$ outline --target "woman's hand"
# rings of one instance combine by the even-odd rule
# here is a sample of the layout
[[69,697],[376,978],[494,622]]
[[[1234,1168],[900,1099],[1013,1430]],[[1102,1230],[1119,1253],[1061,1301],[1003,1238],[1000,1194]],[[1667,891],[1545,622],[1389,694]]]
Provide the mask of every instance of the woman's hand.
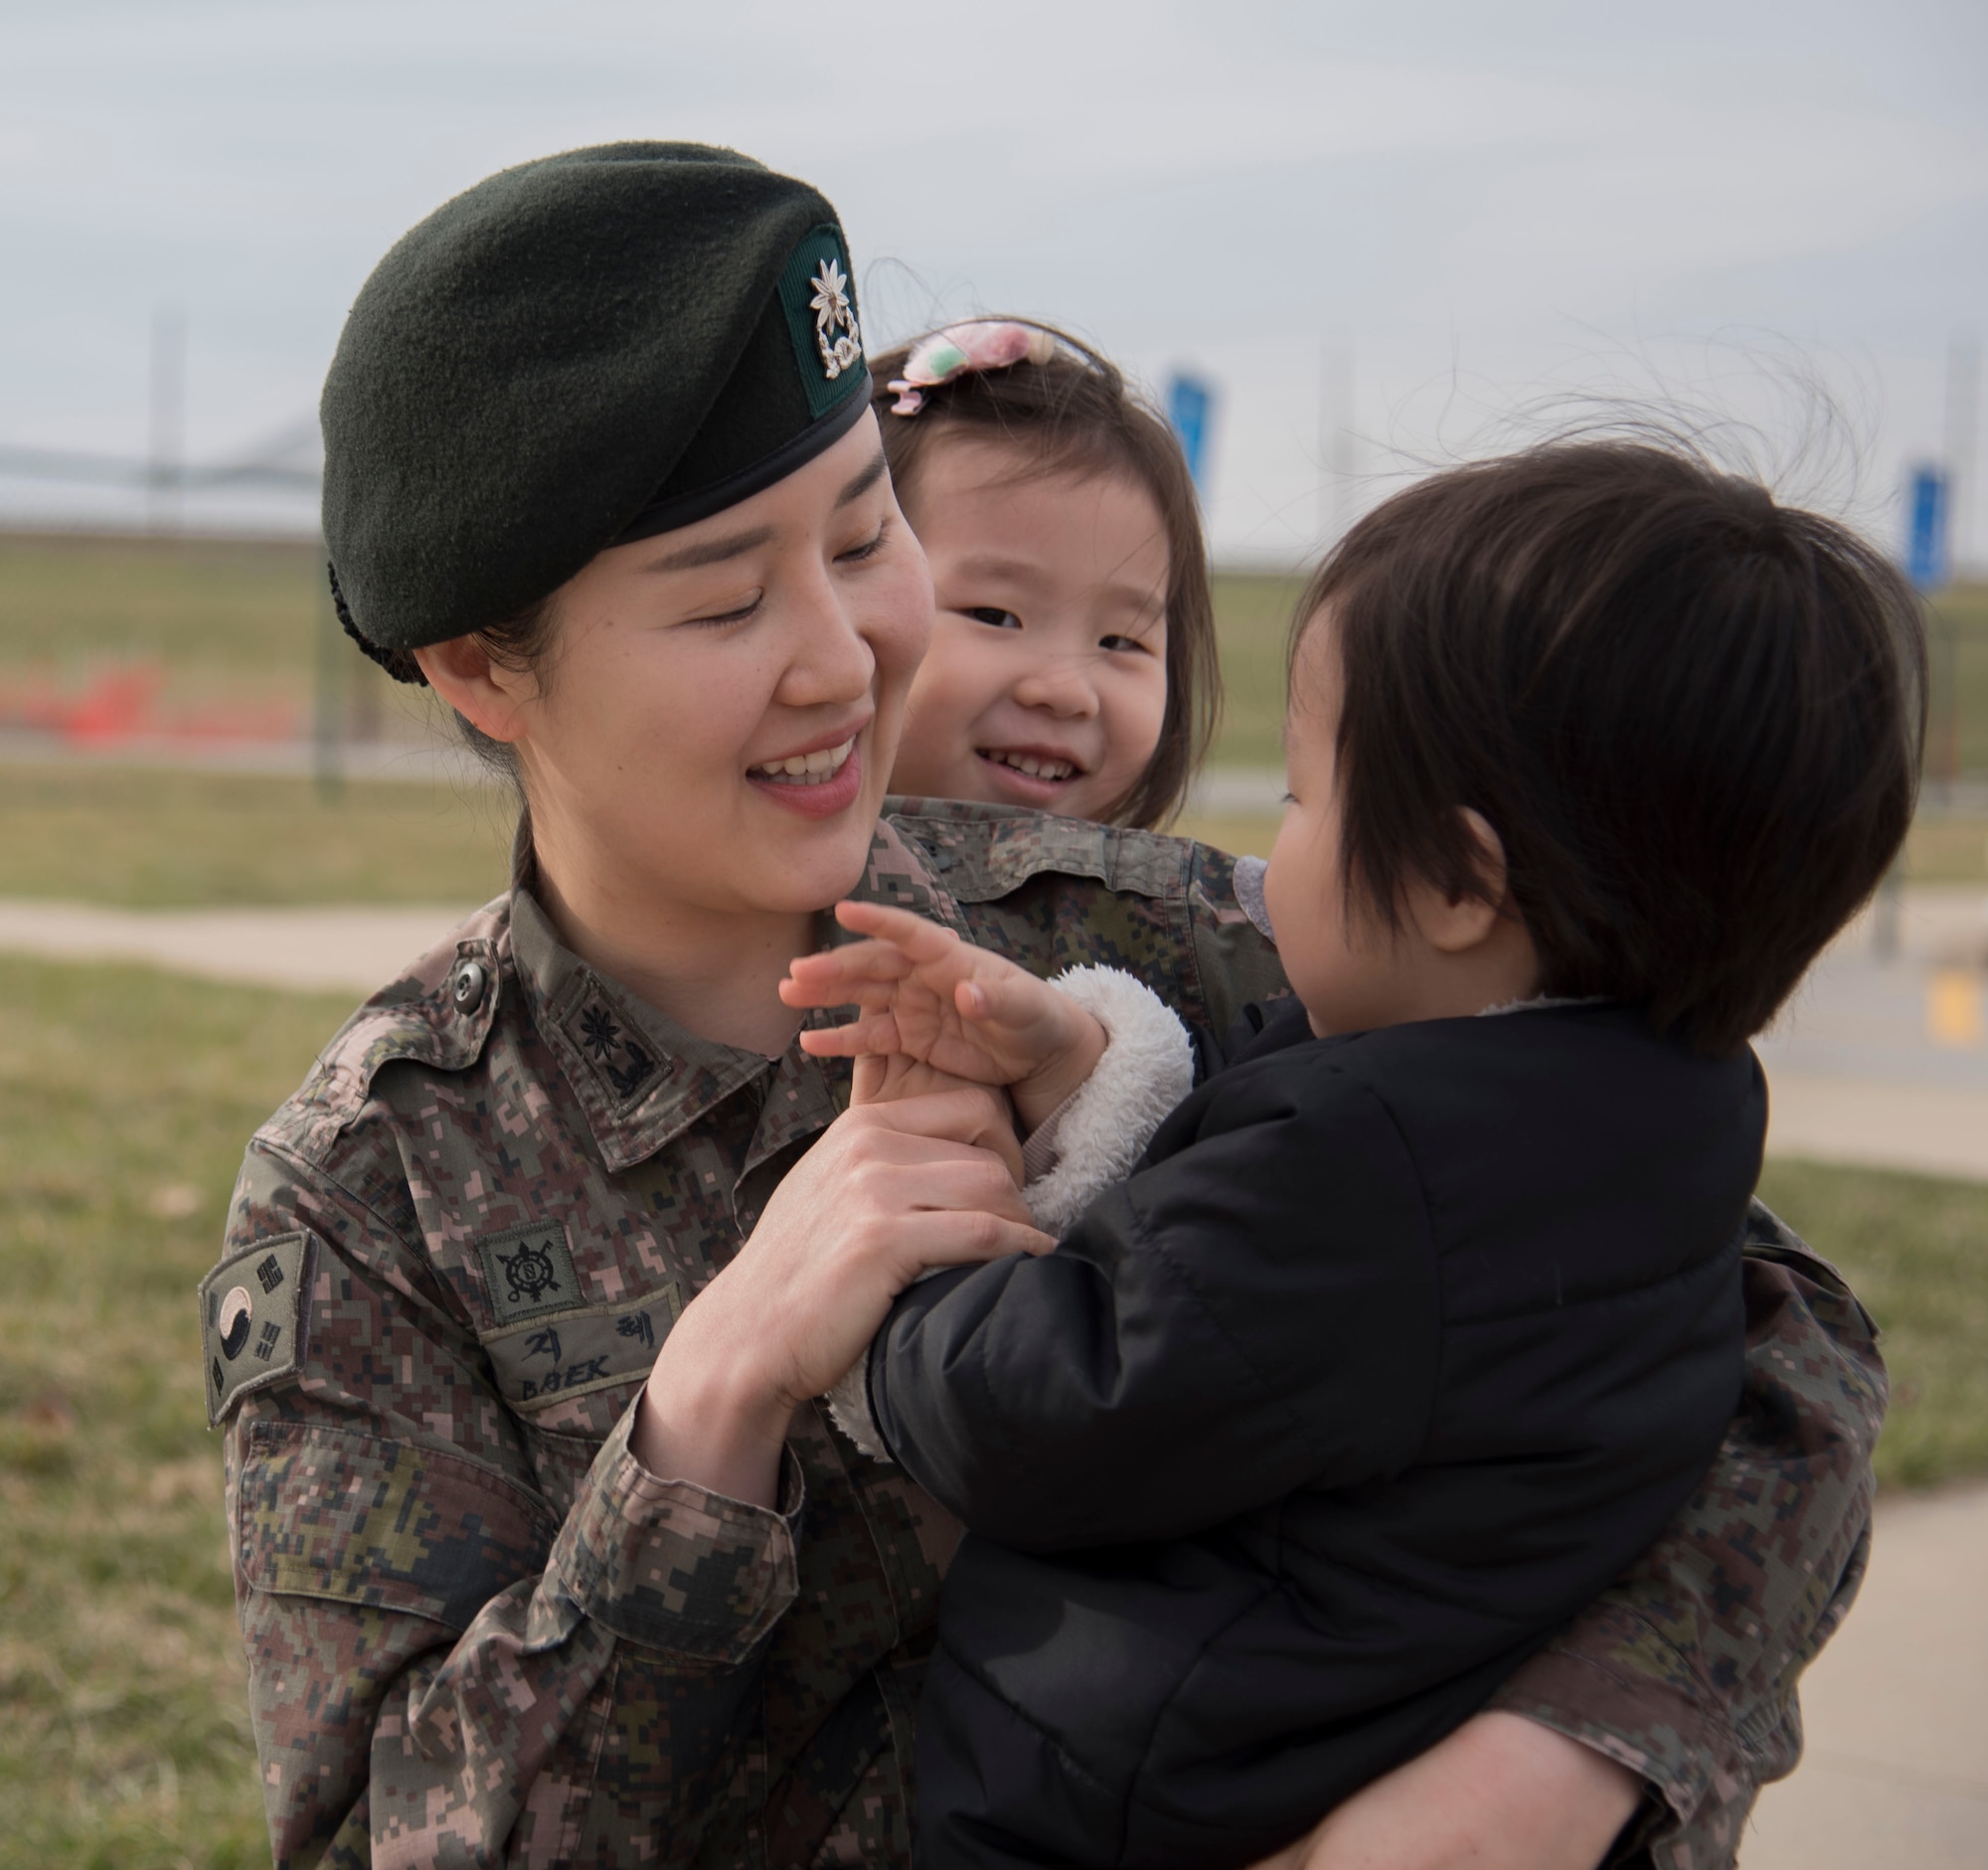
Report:
[[905,1053],[863,1055],[854,1061],[851,1106],[888,1103],[947,1092],[970,1092],[982,1115],[971,1128],[956,1131],[952,1139],[990,1150],[1002,1159],[1018,1189],[1025,1181],[1024,1157],[1015,1129],[1016,1112],[1005,1091],[954,1077]]
[[909,912],[845,901],[835,911],[841,926],[873,938],[793,960],[779,995],[789,1007],[858,1006],[859,1018],[841,1027],[801,1034],[802,1047],[815,1056],[856,1058],[903,1053],[956,1079],[1008,1087],[1025,1129],[1039,1126],[1089,1075],[1107,1045],[1104,1029],[1092,1015],[1027,971]]
[[1639,1804],[1645,1784],[1636,1774],[1588,1747],[1524,1717],[1496,1711],[1478,1715],[1420,1756],[1371,1784],[1332,1811],[1314,1832],[1254,1870],[1595,1870]]
[[771,1506],[776,1492],[780,1449],[795,1408],[829,1388],[864,1353],[899,1292],[925,1269],[983,1262],[1018,1252],[1048,1252],[1056,1243],[1031,1225],[1010,1170],[999,1154],[963,1140],[989,1122],[987,1093],[967,1088],[852,1108],[837,1119],[781,1181],[742,1250],[689,1304],[670,1332],[649,1375],[630,1445],[637,1460],[657,1476],[690,1480],[732,1498]]

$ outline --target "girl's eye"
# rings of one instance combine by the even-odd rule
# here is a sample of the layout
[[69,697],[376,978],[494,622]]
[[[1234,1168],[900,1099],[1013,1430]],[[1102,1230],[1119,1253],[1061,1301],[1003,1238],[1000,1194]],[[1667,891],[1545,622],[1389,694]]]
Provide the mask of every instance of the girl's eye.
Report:
[[846,564],[864,562],[876,556],[884,542],[888,528],[885,523],[880,522],[877,531],[868,541],[838,555],[837,562]]
[[1119,634],[1112,634],[1099,638],[1099,647],[1112,652],[1134,652],[1142,654],[1151,654],[1149,646],[1141,639]]
[[1019,617],[1011,611],[989,606],[968,607],[963,614],[992,627],[1007,629],[1018,629],[1022,627]]

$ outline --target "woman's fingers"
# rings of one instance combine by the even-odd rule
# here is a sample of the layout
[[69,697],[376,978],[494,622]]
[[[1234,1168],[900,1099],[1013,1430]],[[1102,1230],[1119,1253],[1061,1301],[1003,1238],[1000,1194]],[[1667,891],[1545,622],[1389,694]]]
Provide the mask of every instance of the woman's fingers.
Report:
[[926,1212],[906,1217],[902,1224],[904,1245],[922,1268],[968,1265],[999,1259],[1018,1253],[1039,1256],[1052,1252],[1059,1243],[1028,1223],[971,1211]]
[[[932,1209],[978,1209],[1016,1220],[1027,1220],[1027,1209],[1017,1185],[1000,1155],[985,1144],[989,1111],[984,1098],[954,1101],[951,1111],[953,1127],[942,1136],[912,1136],[885,1131],[858,1148],[859,1180],[876,1212],[909,1212]],[[867,1108],[895,1109],[898,1103]]]
[[986,1091],[975,1088],[933,1092],[850,1109],[839,1121],[853,1126],[959,1146],[957,1138],[973,1132],[986,1108]]

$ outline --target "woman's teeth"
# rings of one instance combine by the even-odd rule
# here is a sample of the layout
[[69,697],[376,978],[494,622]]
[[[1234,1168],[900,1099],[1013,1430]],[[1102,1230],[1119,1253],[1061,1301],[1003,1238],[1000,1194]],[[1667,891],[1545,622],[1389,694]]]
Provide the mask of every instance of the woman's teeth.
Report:
[[1059,760],[1047,760],[1025,755],[993,750],[981,750],[981,757],[1010,767],[1028,775],[1051,780],[1061,780],[1075,776],[1078,769],[1074,764]]
[[776,782],[809,784],[823,782],[840,770],[855,747],[855,736],[840,745],[805,755],[755,765],[749,769],[749,776],[771,779]]

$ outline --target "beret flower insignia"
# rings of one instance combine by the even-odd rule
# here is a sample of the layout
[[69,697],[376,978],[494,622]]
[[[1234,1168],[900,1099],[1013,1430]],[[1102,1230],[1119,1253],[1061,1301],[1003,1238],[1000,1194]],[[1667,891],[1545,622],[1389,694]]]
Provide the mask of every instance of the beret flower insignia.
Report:
[[818,271],[808,282],[816,289],[809,303],[816,316],[816,342],[827,378],[832,381],[857,363],[861,356],[860,334],[848,291],[848,280],[834,255],[823,257]]

